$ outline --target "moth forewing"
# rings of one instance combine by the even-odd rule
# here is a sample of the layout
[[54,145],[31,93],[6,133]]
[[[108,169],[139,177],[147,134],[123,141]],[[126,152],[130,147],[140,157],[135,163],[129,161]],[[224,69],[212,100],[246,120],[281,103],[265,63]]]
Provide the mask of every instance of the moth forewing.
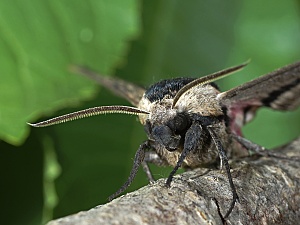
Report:
[[297,108],[300,104],[300,62],[296,62],[296,63],[289,65],[274,71],[266,75],[257,78],[244,84],[225,92],[219,94],[218,98],[228,107],[232,107],[238,104],[243,105],[243,107],[256,106],[263,106],[270,107],[277,110],[292,110]]
[[143,88],[130,82],[119,79],[115,77],[110,77],[101,75],[85,67],[76,65],[72,65],[71,64],[70,69],[72,72],[80,74],[89,78],[95,81],[101,85],[108,89],[116,95],[121,97],[125,99],[131,103],[132,105],[137,106],[139,102],[146,90]]

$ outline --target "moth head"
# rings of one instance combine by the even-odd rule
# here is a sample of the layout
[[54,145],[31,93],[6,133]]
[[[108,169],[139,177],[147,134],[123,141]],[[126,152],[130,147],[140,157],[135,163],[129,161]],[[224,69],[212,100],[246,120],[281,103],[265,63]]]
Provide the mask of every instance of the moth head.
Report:
[[48,120],[33,124],[29,123],[28,124],[34,127],[44,127],[62,123],[79,119],[102,114],[114,113],[118,113],[134,115],[144,114],[148,114],[148,112],[139,109],[134,107],[124,106],[98,106],[100,107],[95,107],[75,112],[56,117]]
[[150,102],[147,98],[143,98],[140,103],[139,108],[149,112],[149,114],[140,114],[139,117],[140,121],[144,126],[149,139],[155,142],[155,143],[164,147],[170,151],[175,151],[179,146],[182,141],[184,134],[190,125],[190,120],[189,115],[184,113],[180,113],[177,109],[172,108],[172,99],[167,97],[159,101]]

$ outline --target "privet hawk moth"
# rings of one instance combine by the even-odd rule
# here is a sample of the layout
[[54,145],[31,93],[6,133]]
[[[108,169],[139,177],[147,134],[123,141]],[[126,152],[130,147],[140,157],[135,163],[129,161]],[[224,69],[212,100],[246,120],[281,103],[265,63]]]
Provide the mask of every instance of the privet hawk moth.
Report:
[[273,155],[265,152],[263,148],[243,138],[241,128],[252,119],[257,109],[263,106],[278,110],[294,110],[300,105],[300,62],[296,62],[222,93],[213,82],[243,68],[247,63],[236,66],[199,78],[178,78],[160,81],[145,89],[132,83],[116,78],[102,76],[86,68],[73,65],[72,70],[93,79],[119,96],[129,101],[135,107],[125,106],[102,106],[91,108],[68,114],[30,125],[36,127],[43,127],[94,115],[109,113],[123,113],[137,115],[146,132],[148,138],[139,146],[134,159],[134,164],[128,179],[120,189],[109,198],[112,199],[124,191],[132,182],[140,166],[142,166],[151,182],[155,181],[148,167],[148,163],[173,166],[173,170],[167,178],[166,185],[170,186],[173,177],[179,167],[190,168],[204,167],[220,160],[221,166],[225,168],[233,195],[231,204],[224,217],[228,217],[232,210],[238,197],[231,175],[228,159],[242,155],[247,154],[247,150],[253,150],[261,154]]

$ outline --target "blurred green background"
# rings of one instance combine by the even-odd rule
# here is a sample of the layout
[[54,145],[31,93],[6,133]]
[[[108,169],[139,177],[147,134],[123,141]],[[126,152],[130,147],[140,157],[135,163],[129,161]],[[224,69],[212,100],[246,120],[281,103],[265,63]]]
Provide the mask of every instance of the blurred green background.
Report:
[[[134,116],[120,115],[104,115],[46,128],[31,128],[25,122],[35,122],[66,113],[94,106],[119,104],[130,105],[125,101],[114,96],[91,81],[68,72],[67,67],[71,64],[84,64],[104,74],[117,76],[130,81],[147,86],[162,79],[183,76],[198,77],[251,59],[251,63],[241,72],[218,82],[221,89],[225,90],[300,59],[300,1],[265,0],[242,1],[238,0],[226,1],[217,0],[205,1],[154,0],[150,1],[128,0],[48,0],[40,1],[2,0],[0,6],[0,129],[1,214],[1,224],[41,224],[49,220],[92,208],[97,205],[107,202],[107,197],[116,191],[123,183],[129,174],[132,164],[132,159],[140,143],[146,138],[142,127]],[[300,111],[284,113],[261,109],[255,120],[244,128],[245,137],[267,147],[273,147],[285,143],[300,135]],[[147,184],[146,177],[141,170],[136,179],[129,189],[131,191]],[[156,178],[167,177],[169,169],[152,167]]]

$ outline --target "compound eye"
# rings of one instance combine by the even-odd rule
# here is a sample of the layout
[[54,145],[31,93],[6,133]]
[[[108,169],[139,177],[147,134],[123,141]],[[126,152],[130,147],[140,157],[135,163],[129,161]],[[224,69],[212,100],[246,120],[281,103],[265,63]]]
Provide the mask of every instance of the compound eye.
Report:
[[173,120],[173,124],[175,132],[176,133],[181,133],[187,130],[190,125],[190,121],[187,115],[181,114],[179,114],[175,116]]
[[167,149],[170,151],[174,151],[178,148],[180,141],[180,136],[178,135],[174,135],[169,127],[164,125],[160,125],[158,126],[154,126],[152,132],[152,136],[155,140],[156,141],[162,145]]

